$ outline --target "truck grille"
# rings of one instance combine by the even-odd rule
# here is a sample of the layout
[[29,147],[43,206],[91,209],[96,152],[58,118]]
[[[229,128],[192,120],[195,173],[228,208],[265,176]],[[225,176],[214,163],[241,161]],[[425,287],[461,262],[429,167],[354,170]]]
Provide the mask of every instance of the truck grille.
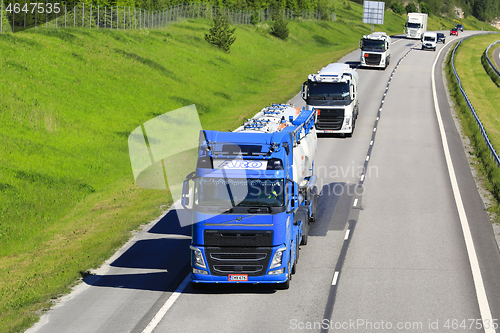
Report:
[[317,118],[316,125],[316,129],[321,130],[341,130],[344,118],[344,109],[322,109],[317,111],[319,112]]
[[268,247],[272,246],[273,240],[273,230],[204,230],[204,244],[207,246],[224,246],[233,247],[256,246]]
[[264,275],[268,267],[272,252],[272,248],[242,247],[208,247],[205,249],[208,266],[212,275],[219,276],[226,276],[229,274],[247,274],[250,276],[255,276]]
[[381,54],[369,54],[368,52],[368,57],[365,57],[365,63],[368,65],[379,65],[381,60]]

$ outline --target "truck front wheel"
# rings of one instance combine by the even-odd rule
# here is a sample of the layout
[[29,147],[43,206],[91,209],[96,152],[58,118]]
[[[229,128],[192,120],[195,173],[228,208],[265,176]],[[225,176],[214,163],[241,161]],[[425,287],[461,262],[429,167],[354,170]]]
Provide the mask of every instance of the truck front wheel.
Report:
[[289,289],[290,285],[291,277],[292,279],[291,270],[291,266],[290,261],[291,263],[291,257],[290,260],[288,264],[288,272],[287,281],[286,281],[283,283],[278,284],[278,285],[277,289],[281,290],[285,290]]

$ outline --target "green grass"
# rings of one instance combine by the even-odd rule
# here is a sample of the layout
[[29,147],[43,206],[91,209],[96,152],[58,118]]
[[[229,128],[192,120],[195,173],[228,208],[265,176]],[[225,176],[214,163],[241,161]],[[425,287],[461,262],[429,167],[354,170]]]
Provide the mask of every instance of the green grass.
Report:
[[[56,30],[32,29],[21,33],[0,35],[0,141],[0,303],[0,332],[15,332],[28,327],[38,319],[41,310],[50,307],[50,299],[66,292],[88,269],[97,267],[128,239],[131,231],[157,217],[171,202],[168,191],[139,189],[134,183],[128,155],[127,139],[130,132],[146,121],[163,113],[195,103],[204,129],[228,130],[237,127],[243,118],[251,116],[267,104],[286,101],[298,92],[307,75],[357,48],[361,35],[371,33],[370,25],[361,23],[362,6],[351,3],[347,5],[338,2],[337,7],[337,22],[316,21],[289,22],[290,38],[286,42],[270,36],[267,25],[236,27],[236,41],[228,55],[204,42],[204,33],[208,31],[209,21],[189,21],[161,30],[120,31],[79,29]],[[392,34],[401,33],[406,17],[387,12],[384,25],[375,28]]]
[[[456,53],[455,62],[456,69],[466,93],[487,132],[488,136],[496,151],[500,151],[500,115],[498,111],[498,102],[500,98],[500,89],[490,77],[483,66],[481,59],[486,48],[500,37],[498,34],[489,34],[470,38],[464,41]],[[469,137],[474,148],[474,154],[479,162],[478,166],[481,173],[486,179],[485,185],[492,194],[497,204],[500,200],[500,170],[490,156],[490,153],[480,133],[475,120],[468,108],[459,90],[458,85],[450,68],[447,68],[450,90],[455,101],[456,108],[462,120],[462,127],[465,133]],[[499,210],[498,204],[490,206],[490,210],[498,216]]]

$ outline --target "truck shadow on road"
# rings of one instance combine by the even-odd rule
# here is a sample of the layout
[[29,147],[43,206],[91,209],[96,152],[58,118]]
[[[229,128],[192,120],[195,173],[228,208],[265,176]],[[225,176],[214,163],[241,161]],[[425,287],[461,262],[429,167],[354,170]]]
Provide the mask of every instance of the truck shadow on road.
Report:
[[352,206],[353,197],[356,192],[356,184],[341,182],[333,182],[323,186],[321,190],[321,194],[318,200],[318,209],[316,222],[312,223],[309,232],[309,236],[326,236],[328,230],[344,230],[347,223]]
[[139,239],[128,248],[115,260],[110,264],[108,272],[103,275],[89,275],[84,278],[84,282],[95,287],[103,287],[158,291],[174,291],[183,279],[189,272],[190,251],[189,246],[191,242],[191,226],[180,227],[176,212],[172,210],[148,230],[139,234]]

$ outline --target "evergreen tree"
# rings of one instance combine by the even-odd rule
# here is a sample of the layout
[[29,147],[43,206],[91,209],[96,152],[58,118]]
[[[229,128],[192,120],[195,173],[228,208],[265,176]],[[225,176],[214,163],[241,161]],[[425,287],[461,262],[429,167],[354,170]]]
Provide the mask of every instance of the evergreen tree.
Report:
[[213,20],[213,22],[208,34],[205,34],[205,40],[210,43],[222,49],[227,52],[229,52],[229,49],[236,39],[233,35],[235,31],[235,28],[231,29],[229,25],[228,18],[223,15],[217,15]]
[[271,28],[271,34],[281,39],[285,40],[288,38],[289,34],[289,30],[287,26],[287,22],[286,22],[280,17],[276,17],[274,20],[273,25]]

